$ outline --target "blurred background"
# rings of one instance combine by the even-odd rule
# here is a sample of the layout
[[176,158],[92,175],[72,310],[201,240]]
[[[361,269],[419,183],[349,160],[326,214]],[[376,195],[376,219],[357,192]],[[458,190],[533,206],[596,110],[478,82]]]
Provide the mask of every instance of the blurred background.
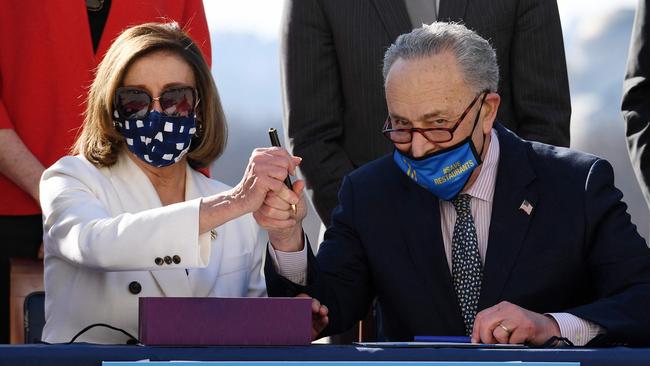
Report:
[[[614,167],[617,185],[623,192],[628,211],[642,236],[649,238],[649,213],[628,158],[623,121],[620,111],[623,80],[630,36],[637,0],[558,0],[563,30],[572,104],[571,147],[606,158]],[[229,141],[225,153],[212,167],[212,176],[231,185],[236,184],[241,177],[250,153],[256,146],[269,146],[267,130],[270,126],[279,129],[283,137],[279,55],[279,29],[284,0],[203,0],[210,29],[213,53],[213,71],[229,124]],[[320,221],[312,208],[305,223],[305,230],[311,238],[317,238]]]

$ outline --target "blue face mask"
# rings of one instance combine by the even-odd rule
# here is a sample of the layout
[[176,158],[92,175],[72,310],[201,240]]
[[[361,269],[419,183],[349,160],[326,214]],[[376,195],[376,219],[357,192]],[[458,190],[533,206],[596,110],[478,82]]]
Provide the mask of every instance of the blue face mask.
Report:
[[406,156],[396,149],[393,154],[393,158],[397,165],[413,180],[439,198],[445,200],[450,200],[454,198],[461,192],[475,168],[482,163],[480,156],[477,152],[469,136],[467,139],[456,145],[443,150],[438,151],[421,158],[414,158]]
[[179,161],[189,150],[192,137],[196,132],[196,116],[180,117],[172,117],[166,116],[155,110],[142,119],[133,118],[122,121],[114,121],[117,131],[124,136],[128,149],[142,160],[155,167],[164,167]]

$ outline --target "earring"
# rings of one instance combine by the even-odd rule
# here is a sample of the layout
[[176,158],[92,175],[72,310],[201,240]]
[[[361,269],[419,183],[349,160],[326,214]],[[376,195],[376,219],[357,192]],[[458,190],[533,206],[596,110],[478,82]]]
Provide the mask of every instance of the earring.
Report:
[[203,131],[203,126],[202,121],[198,120],[196,122],[196,131],[194,137],[199,137],[202,135]]

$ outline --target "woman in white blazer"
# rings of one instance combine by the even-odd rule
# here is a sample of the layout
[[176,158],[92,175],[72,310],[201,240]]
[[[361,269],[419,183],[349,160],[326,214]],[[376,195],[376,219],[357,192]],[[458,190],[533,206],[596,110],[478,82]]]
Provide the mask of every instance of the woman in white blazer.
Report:
[[[226,139],[226,126],[218,95],[208,67],[199,49],[175,23],[150,23],[128,29],[117,38],[100,65],[88,96],[85,120],[74,150],[77,155],[64,157],[44,172],[40,185],[40,197],[44,218],[46,317],[43,340],[47,342],[68,342],[83,329],[94,324],[103,323],[137,336],[138,297],[159,296],[231,297],[264,296],[266,292],[261,266],[267,238],[250,214],[259,209],[268,193],[291,199],[296,197],[281,183],[300,161],[278,148],[255,149],[240,185],[233,188],[205,176],[197,170],[206,167],[222,153]],[[76,341],[99,343],[126,343],[130,338],[121,332],[98,325],[84,332]]]

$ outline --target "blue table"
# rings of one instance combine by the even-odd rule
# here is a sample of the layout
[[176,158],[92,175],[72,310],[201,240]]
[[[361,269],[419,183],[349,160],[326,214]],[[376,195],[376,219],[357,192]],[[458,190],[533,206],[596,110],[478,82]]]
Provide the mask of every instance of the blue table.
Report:
[[110,346],[83,344],[64,345],[0,345],[0,366],[74,365],[83,366],[100,366],[102,361],[132,361],[146,359],[153,361],[183,360],[218,361],[498,361],[579,362],[584,366],[633,366],[650,365],[650,349],[633,348],[575,349],[483,349],[423,348],[408,349],[402,348],[367,348],[351,346],[325,345],[317,345],[298,347],[187,347],[183,348],[128,346]]

